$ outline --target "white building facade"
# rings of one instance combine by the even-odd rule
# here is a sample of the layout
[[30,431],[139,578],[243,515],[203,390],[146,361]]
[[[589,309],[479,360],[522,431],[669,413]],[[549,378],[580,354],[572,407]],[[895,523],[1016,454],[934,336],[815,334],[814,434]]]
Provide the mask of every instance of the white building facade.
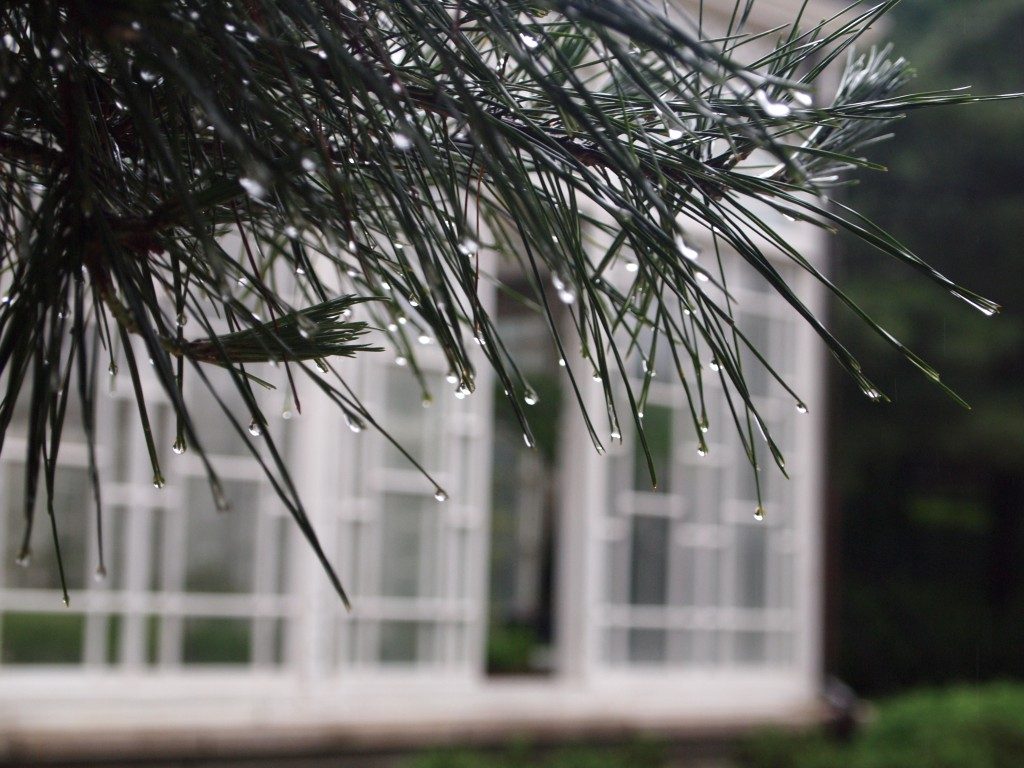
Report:
[[[629,428],[604,456],[593,450],[571,396],[556,414],[553,469],[544,502],[517,489],[516,515],[539,503],[551,507],[549,555],[539,556],[550,572],[550,653],[541,675],[488,675],[487,642],[492,627],[496,489],[524,458],[506,446],[500,424],[501,401],[483,364],[474,396],[455,399],[439,354],[425,346],[420,361],[432,383],[433,405],[421,408],[419,385],[388,353],[367,354],[341,367],[369,410],[450,494],[437,502],[434,487],[373,429],[353,434],[341,413],[311,390],[302,392],[302,415],[277,425],[309,516],[355,604],[348,614],[242,442],[208,397],[191,397],[207,448],[224,481],[233,510],[217,513],[197,456],[171,454],[175,419],[162,393],[150,386],[147,397],[168,483],[155,489],[127,371],[113,378],[99,413],[107,577],[97,581],[96,523],[88,488],[86,446],[71,413],[57,477],[57,507],[72,604],[64,608],[44,510],[37,519],[29,568],[13,562],[22,531],[22,437],[12,428],[0,466],[0,553],[0,744],[41,744],[58,733],[95,741],[143,731],[162,743],[235,729],[257,739],[306,733],[419,733],[426,739],[485,729],[597,726],[676,727],[789,719],[814,709],[821,675],[821,588],[822,360],[813,332],[753,274],[726,259],[740,324],[811,409],[808,415],[755,364],[746,369],[751,392],[787,459],[790,481],[765,466],[765,519],[756,521],[753,478],[716,377],[704,379],[710,419],[707,456],[700,456],[682,387],[667,370],[652,383],[644,419],[663,482],[653,491]],[[778,221],[805,255],[820,264],[825,245],[817,231]],[[755,3],[754,22],[765,28],[792,17],[787,3]],[[789,272],[800,294],[820,309],[821,293],[805,273]],[[596,414],[604,409],[601,391],[577,360],[576,364]],[[514,315],[505,324],[530,355],[531,335]],[[293,409],[278,392],[267,399],[268,412]]]

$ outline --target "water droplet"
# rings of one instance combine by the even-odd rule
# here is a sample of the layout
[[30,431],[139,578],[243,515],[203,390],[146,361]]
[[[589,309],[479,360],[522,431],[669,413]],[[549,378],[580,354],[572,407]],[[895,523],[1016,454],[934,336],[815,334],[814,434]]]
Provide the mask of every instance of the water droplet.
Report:
[[139,74],[142,80],[147,83],[152,83],[156,81],[158,77],[157,74],[147,70],[141,70]]
[[764,508],[759,504],[754,511],[754,518],[759,521],[762,521],[764,518],[765,512]]
[[434,495],[435,500],[439,502],[444,502],[448,500],[449,496],[447,492],[442,488],[438,486],[435,490]]
[[361,433],[365,428],[365,424],[357,418],[350,416],[346,417],[349,429],[355,434]]
[[249,177],[240,177],[239,183],[250,197],[257,200],[261,200],[266,196],[267,192],[266,188],[258,181]]
[[813,105],[813,96],[808,92],[797,90],[793,90],[792,93],[793,99],[802,106],[809,107]]
[[475,253],[479,250],[479,244],[474,239],[466,237],[461,241],[458,247],[459,251],[464,255],[469,256]]
[[1001,308],[998,304],[985,299],[977,300],[967,296],[957,291],[951,291],[952,295],[969,305],[986,316],[992,316],[999,312]]
[[157,489],[161,489],[165,487],[166,482],[163,476],[158,472],[153,475],[152,482],[153,487]]
[[316,163],[313,159],[308,157],[304,157],[301,161],[301,167],[306,171],[310,173],[314,172],[317,167]]
[[397,323],[393,322],[392,322],[387,325],[387,329],[388,331],[393,333],[397,331],[398,327]]
[[712,360],[708,366],[711,371],[718,372],[721,368],[719,364],[716,360]]
[[399,317],[398,318],[398,324],[403,326],[407,324],[408,320],[405,316],[401,316]]
[[295,239],[299,237],[299,231],[297,227],[293,225],[287,225],[284,229],[284,233],[288,238]]
[[118,367],[117,363],[112,361],[108,367],[108,372],[111,376],[115,376],[118,371]]
[[630,261],[625,263],[625,270],[630,273],[634,273],[638,272],[639,268],[639,263],[632,261]]
[[23,549],[18,555],[15,561],[15,564],[20,567],[25,568],[29,566],[31,562],[31,550],[27,549]]
[[178,455],[184,454],[187,449],[187,444],[183,437],[178,437],[172,445],[172,452]]
[[683,131],[679,129],[668,129],[668,140],[677,140],[683,138]]
[[701,445],[697,449],[697,453],[699,457],[704,457],[708,455],[708,450],[706,446]]
[[687,243],[681,234],[677,234],[675,237],[675,244],[678,251],[683,257],[691,261],[696,261],[699,257],[700,254],[698,250]]
[[874,388],[869,387],[864,390],[864,394],[873,401],[878,401],[882,399],[882,395],[880,391]]
[[461,400],[466,398],[471,392],[470,388],[463,384],[454,393],[456,398]]
[[94,580],[97,582],[101,582],[105,580],[107,576],[107,571],[104,565],[100,564],[96,569],[94,573]]
[[780,118],[789,116],[791,112],[790,107],[784,103],[772,101],[763,89],[758,89],[755,93],[755,98],[767,116]]
[[176,323],[178,327],[183,327],[187,324],[188,318],[184,313],[179,313],[176,318]]
[[289,407],[285,407],[282,412],[282,419],[289,420],[293,418],[293,412]]
[[531,389],[526,391],[524,395],[524,401],[526,405],[532,406],[536,404],[539,400],[539,398],[535,391]]
[[614,440],[621,440],[621,432],[617,429],[613,429],[610,433],[610,438]]
[[257,34],[251,31],[247,31],[245,34],[245,38],[249,43],[253,43],[258,42],[259,38]]
[[559,358],[558,363],[560,367],[566,367],[566,362],[563,358]]
[[431,337],[425,334],[421,334],[418,338],[418,343],[422,345],[429,345],[432,341]]
[[254,418],[250,423],[248,427],[248,431],[251,436],[255,437],[259,437],[262,433],[262,427],[259,421]]
[[698,282],[709,282],[710,279],[707,274],[701,272],[697,272],[695,276]]
[[413,145],[409,137],[404,134],[399,132],[392,133],[392,140],[395,148],[402,152],[409,151]]
[[403,356],[399,356],[395,358],[395,365],[401,367],[405,367],[409,361]]
[[807,414],[808,410],[807,406],[802,402],[798,402],[795,407],[797,412],[803,414]]
[[214,498],[216,510],[221,513],[230,511],[230,503],[226,497],[222,487],[218,482],[212,486],[212,493]]
[[430,408],[433,404],[433,400],[432,396],[428,393],[423,395],[421,400],[421,404],[423,408]]
[[456,374],[451,370],[446,376],[446,381],[450,384],[455,384],[458,382],[458,378]]
[[65,595],[62,598],[62,602],[65,607],[69,607],[70,605],[70,600],[69,596]]
[[538,47],[541,42],[535,37],[526,33],[521,33],[520,38],[524,46],[528,49],[532,50]]
[[530,435],[526,433],[523,433],[523,439],[524,443],[527,448],[534,448],[534,442]]

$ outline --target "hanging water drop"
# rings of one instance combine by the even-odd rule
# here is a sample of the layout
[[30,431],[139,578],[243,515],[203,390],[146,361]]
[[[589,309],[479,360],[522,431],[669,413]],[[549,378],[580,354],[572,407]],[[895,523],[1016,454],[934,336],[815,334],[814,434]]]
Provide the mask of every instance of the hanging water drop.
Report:
[[454,371],[449,371],[445,378],[449,384],[456,384],[458,381],[458,377]]
[[248,431],[251,436],[256,437],[261,436],[262,432],[262,427],[259,421],[254,418],[250,423],[248,427]]
[[261,200],[266,196],[267,190],[261,183],[254,179],[249,177],[240,177],[239,183],[247,194],[254,199]]
[[634,273],[638,272],[639,268],[639,264],[634,261],[629,261],[625,263],[625,270],[630,273]]
[[28,549],[23,549],[18,555],[15,561],[15,564],[20,567],[25,568],[29,566],[31,562],[31,551]]
[[461,241],[458,247],[459,251],[464,255],[469,256],[477,252],[479,248],[479,244],[471,238],[466,237]]
[[107,571],[104,565],[100,564],[94,572],[94,580],[99,583],[104,581],[107,576]]
[[153,487],[157,489],[161,489],[165,487],[166,482],[163,476],[158,472],[153,475],[152,482]]
[[807,406],[802,402],[798,402],[795,407],[797,412],[801,414],[807,414],[808,410]]
[[712,360],[709,364],[709,369],[714,372],[718,372],[720,369],[720,365],[716,360]]
[[531,406],[535,405],[539,400],[538,394],[531,389],[526,391],[523,398],[526,405]]
[[558,363],[560,367],[566,367],[566,362],[563,358],[559,358]]
[[811,107],[813,104],[813,96],[805,91],[795,90],[791,92],[794,100],[801,105],[805,107]]
[[702,445],[697,448],[697,453],[699,457],[704,457],[708,455],[708,450],[706,446]]
[[526,433],[523,433],[523,440],[526,447],[532,449],[534,446],[534,442],[530,435]]
[[429,345],[432,341],[431,337],[425,334],[421,334],[418,338],[418,343],[422,345]]
[[188,318],[184,313],[179,313],[176,318],[176,323],[178,327],[183,327],[187,324]]
[[218,482],[212,486],[212,493],[214,498],[216,511],[223,513],[230,510],[230,503],[226,497],[222,487]]
[[678,251],[683,257],[691,261],[696,261],[699,257],[700,254],[698,250],[687,243],[681,234],[677,234],[675,237],[675,244]]
[[754,516],[755,520],[762,521],[764,518],[765,512],[764,508],[759,504],[754,511]]
[[402,152],[410,151],[413,145],[409,137],[404,134],[399,132],[392,133],[392,140],[396,149]]
[[521,33],[520,38],[524,46],[528,49],[532,50],[538,47],[541,42],[535,37],[526,33]]
[[360,433],[364,430],[365,426],[361,421],[353,417],[349,416],[347,419],[348,426],[351,432],[356,434]]
[[117,363],[112,361],[108,367],[108,372],[111,376],[115,376],[118,372],[118,367]]
[[286,406],[282,412],[282,419],[289,420],[293,418],[293,412],[290,408]]
[[395,365],[399,367],[405,367],[409,361],[403,356],[399,356],[395,358]]
[[172,445],[172,452],[177,455],[181,455],[185,453],[187,449],[187,444],[183,437],[178,437]]
[[448,500],[449,496],[447,492],[439,486],[435,488],[434,496],[435,500],[439,502],[444,502]]
[[293,225],[286,225],[284,228],[284,233],[288,238],[292,239],[296,239],[299,235],[299,231],[297,227]]
[[789,116],[791,112],[790,107],[784,103],[772,101],[764,90],[758,89],[754,95],[759,104],[767,116],[780,118]]

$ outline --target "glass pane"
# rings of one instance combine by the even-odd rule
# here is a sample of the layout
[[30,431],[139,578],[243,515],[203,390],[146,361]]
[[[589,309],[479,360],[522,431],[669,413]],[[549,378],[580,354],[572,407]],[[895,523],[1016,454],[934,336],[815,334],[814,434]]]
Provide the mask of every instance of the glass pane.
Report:
[[81,662],[84,636],[84,618],[81,614],[13,613],[0,615],[0,661],[5,664],[68,664]]
[[206,480],[194,479],[188,482],[189,509],[186,524],[187,529],[185,550],[186,564],[185,586],[188,591],[205,592],[244,592],[253,590],[253,581],[255,528],[257,523],[259,487],[257,483],[237,481],[224,481],[224,491],[232,506],[228,512],[216,512]]
[[735,661],[742,663],[763,663],[766,659],[766,650],[767,646],[765,633],[756,631],[742,631],[734,634],[734,651]]
[[667,553],[669,530],[669,522],[668,518],[636,515],[633,519],[631,562],[631,574],[630,603],[637,605],[661,605],[666,603],[667,562]]
[[412,664],[417,658],[417,642],[418,626],[416,622],[381,622],[381,632],[380,659],[383,664]]
[[233,664],[248,663],[250,655],[250,621],[241,619],[198,618],[186,618],[184,624],[183,660],[186,663],[203,664],[207,663],[220,664]]
[[637,490],[644,491],[666,492],[670,488],[671,482],[672,464],[673,408],[648,404],[645,408],[644,431],[657,479],[657,488],[652,487],[650,472],[646,456],[639,435],[635,437],[634,454],[634,486]]
[[[442,385],[432,378],[427,381],[432,390],[435,401],[431,407],[420,407],[423,394],[419,382],[410,374],[404,371],[388,371],[383,374],[386,416],[382,423],[389,434],[418,461],[429,469],[437,469],[441,463],[440,441],[442,433],[442,420],[444,409],[439,401],[439,397],[449,397],[450,385]],[[404,470],[411,469],[410,461],[389,442],[384,446],[384,463],[386,467]]]
[[659,663],[665,661],[666,641],[666,633],[664,629],[630,629],[629,634],[629,660],[634,663]]
[[[4,555],[4,583],[10,588],[59,589],[60,580],[50,521],[46,507],[46,492],[43,477],[39,478],[34,509],[34,520],[30,542],[31,558],[27,567],[16,566],[15,561],[26,528],[23,514],[24,496],[24,464],[12,462],[6,466],[6,541],[7,551]],[[93,514],[87,469],[78,467],[61,466],[57,468],[54,487],[54,508],[61,551],[68,587],[72,589],[83,588],[87,582],[85,577],[87,546],[86,536],[91,527],[89,516]]]
[[436,593],[438,504],[433,498],[402,494],[384,494],[380,518],[381,534],[380,566],[381,570],[381,594],[385,596],[402,597],[429,596]]
[[740,525],[736,530],[737,588],[736,592],[737,604],[744,607],[764,607],[766,603],[766,580],[767,542],[764,527],[755,525]]

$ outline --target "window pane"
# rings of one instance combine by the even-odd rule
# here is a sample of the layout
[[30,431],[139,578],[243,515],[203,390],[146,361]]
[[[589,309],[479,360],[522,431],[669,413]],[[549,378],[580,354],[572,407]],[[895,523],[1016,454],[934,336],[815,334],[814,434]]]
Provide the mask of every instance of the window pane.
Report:
[[216,512],[209,487],[204,480],[189,480],[189,505],[185,553],[187,566],[185,583],[187,591],[206,592],[243,592],[252,590],[253,581],[255,529],[257,522],[259,489],[256,483],[233,481],[224,482],[225,493],[231,504],[231,509],[225,512]]
[[646,491],[666,492],[670,488],[671,482],[672,462],[673,410],[667,407],[648,404],[645,408],[644,432],[657,478],[657,488],[653,488],[647,459],[639,435],[635,437],[634,456],[634,486],[637,490]]
[[737,551],[737,605],[745,607],[763,607],[766,603],[766,583],[767,542],[764,527],[759,525],[740,525],[736,529]]
[[250,634],[250,621],[241,619],[186,618],[184,622],[183,662],[190,663],[236,664],[249,662]]
[[84,636],[84,618],[81,614],[13,613],[0,615],[0,661],[5,664],[68,664],[81,662]]
[[633,519],[631,566],[631,579],[630,602],[637,605],[661,605],[666,602],[667,556],[669,522],[668,518],[636,515]]
[[659,663],[665,660],[666,631],[659,629],[645,629],[632,629],[629,633],[629,658],[632,663]]
[[381,595],[399,597],[430,596],[436,593],[436,567],[438,554],[436,548],[438,505],[432,498],[403,494],[385,494],[382,500],[381,518]]

